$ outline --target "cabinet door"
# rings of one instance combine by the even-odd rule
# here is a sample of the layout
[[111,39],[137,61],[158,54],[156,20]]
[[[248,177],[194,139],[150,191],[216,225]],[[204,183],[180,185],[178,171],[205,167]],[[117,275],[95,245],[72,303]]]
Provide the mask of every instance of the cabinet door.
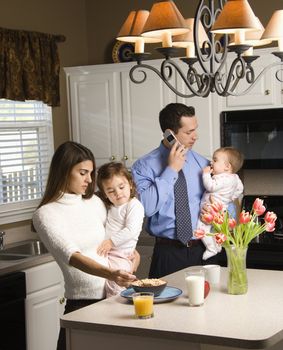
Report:
[[[280,71],[278,71],[278,75],[280,79],[280,84],[277,80],[275,83],[280,85],[278,89],[279,98],[277,99],[279,99],[279,103],[278,107],[283,107],[283,72],[282,67]],[[279,70],[279,69],[280,68],[276,69]]]
[[[276,81],[275,76],[275,70],[276,69],[272,68],[265,71],[261,76],[257,82],[250,91],[241,96],[228,96],[226,99],[226,106],[222,106],[225,108],[246,107],[250,107],[252,108],[260,106],[275,106],[277,103],[277,98],[278,92],[280,88],[280,83]],[[257,51],[253,54],[261,56],[257,60],[252,63],[255,73],[256,78],[258,75],[268,64],[276,62],[275,56],[268,52]],[[237,93],[245,90],[249,86],[244,78],[242,81],[240,81],[235,91]],[[235,54],[230,54],[226,66],[227,73],[232,61],[235,57]]]
[[[159,113],[161,109],[171,102],[176,102],[176,96],[162,81],[156,74],[150,71],[146,70],[147,78],[145,82],[141,84],[137,84],[132,82],[129,77],[129,71],[122,72],[122,92],[123,114],[124,146],[124,154],[122,158],[126,160],[126,164],[129,168],[135,160],[157,147],[162,139],[162,133],[159,124]],[[158,60],[154,65],[156,66],[160,63]],[[175,83],[175,79],[173,76],[171,80]]]
[[123,153],[123,147],[121,117],[121,102],[120,79],[119,72],[105,72],[101,73],[92,71],[85,74],[78,74],[70,75],[69,80],[69,104],[70,108],[69,113],[72,135],[72,140],[79,142],[91,149],[95,156],[97,166],[113,160],[121,160]]
[[28,295],[25,302],[26,316],[27,350],[56,350],[57,342],[60,326],[60,318],[63,313],[63,305],[59,302],[62,295],[62,287],[61,282],[53,286]]
[[[213,138],[213,102],[214,96],[215,95],[211,94],[207,97],[191,97],[187,98],[177,97],[177,102],[182,103],[188,106],[194,106],[198,124],[198,130],[197,128],[198,139],[193,148],[193,150],[197,152],[207,158],[211,159],[214,147]],[[186,87],[181,77],[177,74],[177,84],[178,90],[186,94],[190,93]],[[188,66],[179,61],[180,66],[183,70],[183,71],[186,76],[186,71]],[[200,69],[196,64],[196,68],[200,70]]]

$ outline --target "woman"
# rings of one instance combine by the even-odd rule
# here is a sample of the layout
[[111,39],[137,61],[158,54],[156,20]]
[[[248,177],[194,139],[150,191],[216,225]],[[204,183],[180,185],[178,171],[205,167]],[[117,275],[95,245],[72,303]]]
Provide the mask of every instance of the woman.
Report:
[[[108,267],[107,258],[97,255],[97,248],[105,238],[106,209],[102,201],[94,194],[95,184],[95,161],[92,152],[80,144],[73,142],[66,142],[57,149],[52,159],[45,193],[39,206],[33,216],[33,225],[39,236],[58,264],[63,272],[65,284],[65,295],[67,299],[65,313],[67,313],[96,302],[104,298],[104,290],[105,278],[114,281],[119,285],[127,287],[136,277],[130,273],[120,270],[114,270]],[[61,328],[57,349],[65,349],[65,332]]]

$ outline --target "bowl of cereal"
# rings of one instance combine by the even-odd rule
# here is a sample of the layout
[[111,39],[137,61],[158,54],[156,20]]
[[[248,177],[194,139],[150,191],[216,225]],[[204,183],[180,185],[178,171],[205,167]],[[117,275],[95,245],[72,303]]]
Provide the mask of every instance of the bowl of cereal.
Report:
[[147,279],[143,279],[132,282],[132,285],[131,285],[135,292],[153,292],[155,297],[160,295],[161,293],[165,288],[168,282],[161,279],[157,279],[153,278],[154,279],[145,278]]

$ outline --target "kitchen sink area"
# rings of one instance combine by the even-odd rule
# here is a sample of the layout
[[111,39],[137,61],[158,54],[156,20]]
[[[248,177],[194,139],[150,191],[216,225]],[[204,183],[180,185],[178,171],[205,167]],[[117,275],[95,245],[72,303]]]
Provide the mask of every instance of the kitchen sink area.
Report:
[[37,240],[30,240],[28,241],[18,242],[13,244],[13,245],[6,247],[0,250],[0,261],[11,261],[20,260],[32,257],[48,254],[48,250],[47,249],[41,241]]

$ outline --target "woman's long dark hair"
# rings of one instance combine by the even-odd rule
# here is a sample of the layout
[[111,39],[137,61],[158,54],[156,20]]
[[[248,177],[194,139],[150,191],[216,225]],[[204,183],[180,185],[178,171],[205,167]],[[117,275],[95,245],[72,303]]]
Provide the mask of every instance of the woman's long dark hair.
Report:
[[74,166],[77,164],[87,160],[92,161],[93,165],[93,171],[91,175],[92,181],[88,186],[86,192],[82,197],[87,199],[91,198],[94,193],[95,185],[95,161],[93,153],[86,147],[78,143],[70,141],[67,141],[59,146],[55,152],[51,161],[47,183],[45,192],[41,201],[38,208],[48,203],[53,202],[60,198],[67,190],[70,178],[70,174]]

